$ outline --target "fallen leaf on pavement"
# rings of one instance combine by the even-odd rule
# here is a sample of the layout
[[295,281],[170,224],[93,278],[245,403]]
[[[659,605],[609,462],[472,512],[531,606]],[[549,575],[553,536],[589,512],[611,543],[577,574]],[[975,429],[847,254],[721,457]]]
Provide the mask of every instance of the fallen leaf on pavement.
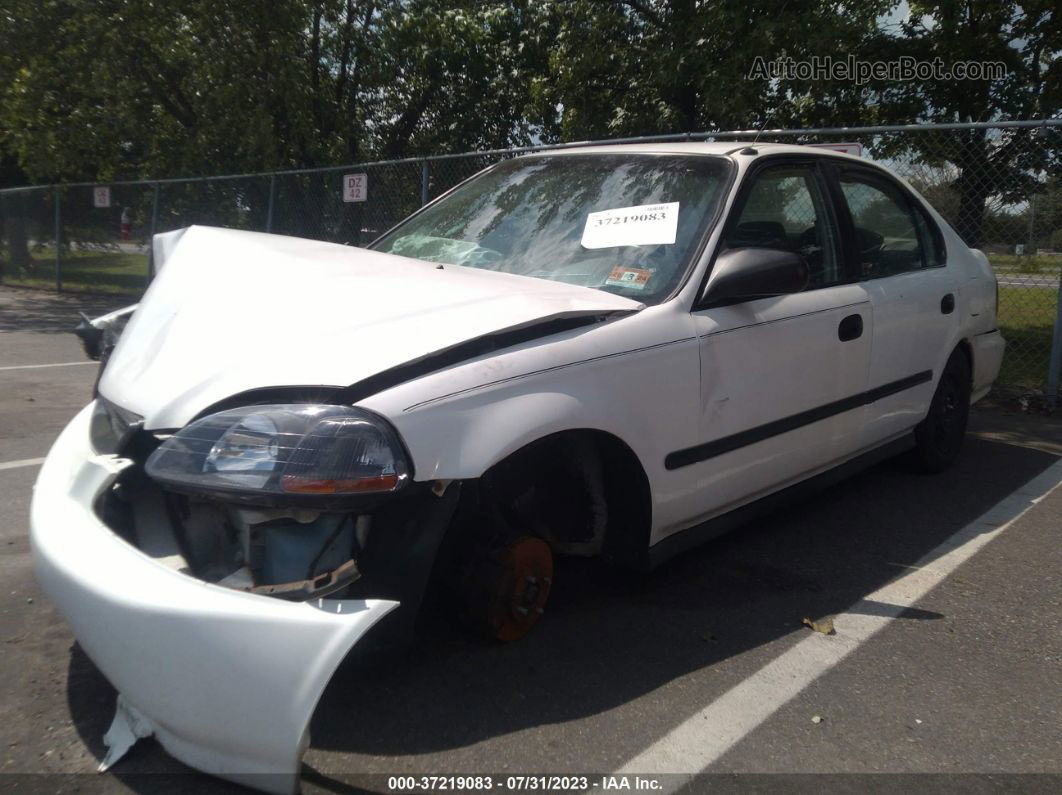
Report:
[[833,619],[832,617],[827,617],[817,621],[805,617],[802,623],[817,632],[827,635],[835,634]]

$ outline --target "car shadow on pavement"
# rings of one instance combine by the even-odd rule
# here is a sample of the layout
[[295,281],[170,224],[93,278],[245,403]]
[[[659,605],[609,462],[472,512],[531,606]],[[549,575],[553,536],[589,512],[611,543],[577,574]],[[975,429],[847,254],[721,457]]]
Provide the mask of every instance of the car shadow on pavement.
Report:
[[[576,720],[623,705],[678,678],[793,633],[808,633],[801,620],[839,613],[904,572],[921,557],[1057,460],[1052,454],[970,438],[954,469],[938,476],[913,475],[899,459],[883,463],[820,494],[681,556],[649,575],[621,575],[589,561],[567,560],[558,569],[547,615],[538,628],[520,643],[504,646],[483,643],[453,633],[422,642],[403,657],[374,660],[352,655],[336,674],[322,698],[312,725],[313,746],[320,749],[391,756],[443,751],[540,725]],[[908,609],[902,619],[935,619],[940,614]],[[859,611],[874,612],[874,603],[862,603]],[[689,715],[668,715],[672,726]],[[705,704],[689,704],[690,715]]]
[[[934,476],[912,474],[900,459],[890,460],[806,500],[691,551],[647,575],[625,574],[588,560],[560,560],[546,618],[528,637],[511,645],[489,644],[451,627],[436,628],[408,649],[381,654],[354,653],[341,665],[321,698],[311,726],[312,750],[390,757],[443,752],[522,730],[586,718],[622,706],[677,679],[792,635],[809,632],[801,620],[840,613],[904,572],[928,552],[1059,459],[1047,452],[968,437],[963,454],[953,470]],[[115,692],[76,646],[70,660],[68,700],[73,720],[89,749],[102,759],[102,739],[113,714]],[[183,775],[171,782],[142,774],[190,772],[153,742],[140,742],[112,772],[136,791],[179,791],[191,783]],[[317,787],[341,790],[347,786],[308,765],[305,770]],[[706,704],[682,703],[687,713],[672,711],[661,718],[669,729]],[[900,620],[936,620],[944,617],[929,610],[907,609]],[[198,777],[197,791],[228,791],[225,782]],[[856,612],[880,612],[881,605],[865,600]],[[235,660],[218,663],[247,666],[254,662]]]

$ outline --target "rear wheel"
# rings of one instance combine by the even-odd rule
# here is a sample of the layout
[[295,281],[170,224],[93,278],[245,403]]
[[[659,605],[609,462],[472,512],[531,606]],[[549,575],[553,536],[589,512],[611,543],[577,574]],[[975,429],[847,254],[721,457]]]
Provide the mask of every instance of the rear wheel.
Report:
[[914,453],[914,463],[919,470],[932,473],[943,471],[952,465],[960,452],[965,435],[969,412],[971,389],[971,373],[969,360],[962,350],[958,349],[952,353],[945,367],[933,397],[927,417],[915,429],[916,447]]

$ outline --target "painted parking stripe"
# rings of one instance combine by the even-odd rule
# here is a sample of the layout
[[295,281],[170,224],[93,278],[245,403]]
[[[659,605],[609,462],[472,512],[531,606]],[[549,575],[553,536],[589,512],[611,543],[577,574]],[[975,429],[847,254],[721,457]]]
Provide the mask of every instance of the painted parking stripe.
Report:
[[61,367],[100,364],[95,361],[87,360],[89,361],[81,361],[61,363],[27,365],[7,366],[0,366],[0,371],[12,370],[33,369]]
[[[663,789],[673,793],[688,783],[691,776],[704,770],[798,694],[925,595],[1062,482],[1062,459],[1014,492],[924,556],[903,575],[860,600],[834,619],[836,635],[828,636],[812,633],[624,764],[617,774],[685,774],[662,780]],[[864,610],[871,601],[874,611]]]
[[0,463],[0,470],[4,470],[41,465],[45,460],[45,458],[33,458]]

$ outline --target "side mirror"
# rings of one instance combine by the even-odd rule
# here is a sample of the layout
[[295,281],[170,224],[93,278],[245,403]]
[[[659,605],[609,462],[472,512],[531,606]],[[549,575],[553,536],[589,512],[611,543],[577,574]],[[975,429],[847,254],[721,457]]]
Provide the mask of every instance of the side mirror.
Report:
[[716,305],[773,296],[800,292],[806,288],[809,280],[809,271],[806,262],[798,254],[785,250],[749,247],[726,250],[716,258],[709,284],[700,305]]

